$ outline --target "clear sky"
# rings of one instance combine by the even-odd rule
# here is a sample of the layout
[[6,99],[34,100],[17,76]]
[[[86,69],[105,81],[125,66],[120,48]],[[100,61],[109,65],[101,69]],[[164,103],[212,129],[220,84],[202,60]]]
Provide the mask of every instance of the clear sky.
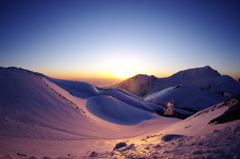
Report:
[[235,78],[240,78],[240,2],[231,0],[157,0],[42,0],[0,0],[0,65],[4,67],[13,66],[20,67],[45,74],[52,77],[66,79],[101,78],[110,78],[116,76],[129,76],[141,73],[142,74],[154,75],[158,77],[166,77],[181,70],[209,65],[223,74],[227,74]]

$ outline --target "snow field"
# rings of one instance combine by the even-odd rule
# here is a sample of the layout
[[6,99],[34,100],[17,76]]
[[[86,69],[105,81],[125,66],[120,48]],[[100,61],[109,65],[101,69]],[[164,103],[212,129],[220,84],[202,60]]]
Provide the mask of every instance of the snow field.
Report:
[[[156,143],[153,144],[148,142],[140,144],[130,144],[127,146],[116,150],[111,152],[101,153],[96,154],[93,158],[109,158],[107,159],[114,158],[120,159],[131,158],[178,158],[182,159],[191,158],[211,158],[232,159],[236,159],[240,158],[239,147],[240,149],[240,124],[239,122],[234,125],[220,130],[215,130],[209,133],[203,135],[191,136],[181,136],[183,137],[178,136],[169,141],[160,140]],[[82,158],[90,158],[88,155]]]

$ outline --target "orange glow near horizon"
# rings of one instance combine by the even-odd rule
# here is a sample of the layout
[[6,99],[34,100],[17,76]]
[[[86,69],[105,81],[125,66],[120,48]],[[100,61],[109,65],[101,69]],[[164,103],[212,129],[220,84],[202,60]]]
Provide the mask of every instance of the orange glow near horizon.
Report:
[[[90,79],[93,80],[99,80],[99,81],[103,79],[123,80],[130,78],[138,74],[142,74],[153,75],[160,78],[162,77],[166,77],[170,75],[175,72],[166,68],[163,69],[163,68],[156,71],[155,67],[151,67],[144,62],[144,61],[139,58],[134,57],[136,56],[131,56],[124,54],[120,54],[119,52],[119,56],[115,57],[106,58],[104,61],[98,61],[94,62],[94,65],[83,67],[81,67],[77,65],[65,67],[63,67],[53,70],[47,68],[43,70],[39,70],[36,72],[40,72],[50,77],[59,79],[70,80],[75,80],[77,81],[82,80],[86,81]],[[96,64],[96,67],[92,67],[95,66]],[[124,57],[127,56],[127,58]]]
[[[146,73],[138,71],[139,72],[135,71],[129,67],[122,67],[122,66],[118,68],[117,67],[113,68],[110,70],[103,72],[98,71],[100,72],[74,71],[67,71],[55,72],[57,71],[52,72],[46,71],[40,72],[47,76],[53,78],[67,80],[80,80],[78,79],[86,80],[91,79],[95,80],[100,79],[117,79],[122,80],[130,78],[138,74],[146,74]],[[166,77],[170,76],[172,74],[170,73],[167,74],[166,72],[163,74],[157,74],[151,73],[146,75],[153,75],[159,78]]]

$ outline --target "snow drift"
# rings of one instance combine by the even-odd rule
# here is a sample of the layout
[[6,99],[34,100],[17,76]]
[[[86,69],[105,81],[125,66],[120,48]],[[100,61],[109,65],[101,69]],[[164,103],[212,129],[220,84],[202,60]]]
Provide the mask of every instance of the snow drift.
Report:
[[92,98],[88,100],[87,105],[87,109],[93,114],[107,121],[122,125],[134,125],[139,123],[145,120],[149,120],[153,117],[151,116],[152,112],[149,112],[142,109],[139,109],[121,101],[111,96],[101,95],[102,96],[97,96]]

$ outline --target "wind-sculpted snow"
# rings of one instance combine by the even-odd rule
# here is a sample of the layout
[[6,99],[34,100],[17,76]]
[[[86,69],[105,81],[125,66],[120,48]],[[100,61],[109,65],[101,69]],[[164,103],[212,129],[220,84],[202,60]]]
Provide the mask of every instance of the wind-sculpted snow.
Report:
[[134,107],[111,96],[101,95],[99,95],[88,100],[87,105],[87,109],[93,114],[100,118],[110,122],[122,125],[134,125],[139,123],[145,120],[149,120],[152,118],[151,114],[153,113],[145,111],[139,108]]
[[71,94],[77,97],[83,98],[85,99],[89,98],[98,94],[98,91],[95,86],[92,85],[84,82],[74,81],[62,80],[50,78],[47,78],[51,81],[67,91]]
[[170,93],[172,93],[170,92],[176,88],[174,87],[170,87],[165,89],[164,89],[160,91],[149,95],[144,98],[145,101],[151,101],[156,98],[161,96],[165,96]]
[[150,95],[145,97],[144,100],[158,104],[165,105],[169,102],[173,104],[178,108],[191,110],[195,110],[196,111],[201,110],[221,102],[221,98],[218,98],[215,94],[198,90],[190,86],[182,86],[178,85],[180,86],[170,87],[155,93],[151,94]]
[[142,100],[142,98],[137,96],[122,89],[110,88],[97,88],[100,94],[106,94],[114,96],[116,96],[120,94],[124,94],[126,96],[130,96],[128,97],[134,98],[138,100]]
[[164,110],[164,107],[155,105],[156,104],[150,104],[152,103],[145,102],[140,98],[136,96],[127,94],[125,91],[124,93],[122,89],[121,91],[118,89],[106,89],[99,92],[99,93],[104,95],[108,95],[113,97],[127,104],[137,108],[142,109],[146,111],[155,112],[155,110]]

